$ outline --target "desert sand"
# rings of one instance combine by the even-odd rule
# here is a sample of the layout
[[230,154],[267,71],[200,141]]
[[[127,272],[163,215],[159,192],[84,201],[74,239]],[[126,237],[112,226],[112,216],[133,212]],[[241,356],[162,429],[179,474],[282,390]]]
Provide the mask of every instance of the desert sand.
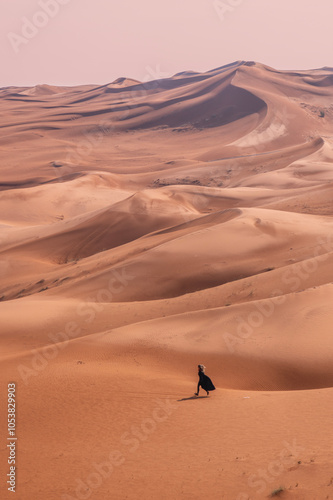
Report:
[[[23,500],[140,500],[251,500],[275,497],[296,500],[333,500],[333,440],[332,436],[333,384],[333,68],[304,71],[279,71],[258,63],[240,61],[205,73],[188,72],[144,84],[124,77],[104,86],[57,87],[48,85],[25,88],[1,88],[0,264],[1,378],[1,498]],[[7,384],[16,383],[16,494],[7,491]],[[217,391],[195,397],[198,363],[204,363]]]

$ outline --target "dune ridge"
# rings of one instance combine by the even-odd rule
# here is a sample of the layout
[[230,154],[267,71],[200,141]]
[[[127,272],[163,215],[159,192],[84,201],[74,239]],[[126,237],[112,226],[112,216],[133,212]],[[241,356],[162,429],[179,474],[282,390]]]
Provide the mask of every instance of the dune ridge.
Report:
[[[285,486],[284,497],[302,500],[331,498],[331,421],[333,378],[332,358],[333,230],[333,90],[332,67],[303,71],[279,71],[254,61],[238,61],[204,73],[188,71],[147,83],[124,77],[104,85],[12,87],[0,88],[2,115],[0,130],[0,322],[2,385],[13,379],[18,386],[20,457],[19,500],[49,500],[88,497],[119,500],[196,498],[248,500],[267,498],[274,487]],[[96,487],[86,483],[96,464],[105,463],[112,449],[120,449],[126,460]],[[194,398],[197,363],[204,363],[217,388],[210,398]],[[132,455],[120,437],[148,421],[154,426]],[[253,475],[278,460],[280,473],[270,474],[263,492],[253,485]],[[297,444],[290,453],[287,467],[278,459],[287,442]],[[169,409],[165,421],[152,420],[159,404]],[[6,450],[1,449],[0,470],[6,470]]]

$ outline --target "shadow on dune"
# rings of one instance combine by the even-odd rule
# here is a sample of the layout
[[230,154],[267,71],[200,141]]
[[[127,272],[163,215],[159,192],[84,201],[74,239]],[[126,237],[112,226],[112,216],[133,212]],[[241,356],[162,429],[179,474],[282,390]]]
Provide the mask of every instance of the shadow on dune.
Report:
[[192,397],[184,398],[183,398],[179,400],[177,400],[178,402],[183,401],[191,400],[204,399],[208,398],[210,396],[190,396]]

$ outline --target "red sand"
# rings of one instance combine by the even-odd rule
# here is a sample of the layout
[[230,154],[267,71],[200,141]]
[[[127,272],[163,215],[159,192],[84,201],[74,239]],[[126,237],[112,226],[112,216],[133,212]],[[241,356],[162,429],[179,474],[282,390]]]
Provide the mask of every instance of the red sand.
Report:
[[[104,86],[12,88],[0,89],[1,106],[0,153],[1,162],[0,201],[1,418],[3,433],[0,458],[1,498],[13,498],[4,482],[9,469],[6,427],[7,383],[17,383],[17,467],[16,500],[115,499],[255,500],[267,498],[274,493],[281,499],[318,500],[333,498],[333,460],[331,427],[333,374],[332,338],[333,262],[333,72],[328,68],[313,71],[283,72],[258,64],[240,62],[202,74],[189,72],[146,84],[122,78]],[[217,389],[208,397],[195,397],[198,363],[204,364]]]

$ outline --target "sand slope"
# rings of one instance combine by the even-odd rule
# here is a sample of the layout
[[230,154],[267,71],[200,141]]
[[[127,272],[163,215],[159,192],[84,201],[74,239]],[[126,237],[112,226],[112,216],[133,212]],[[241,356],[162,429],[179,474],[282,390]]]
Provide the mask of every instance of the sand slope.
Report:
[[[17,500],[99,499],[204,499],[249,500],[267,498],[281,486],[280,499],[323,500],[333,497],[331,420],[333,376],[332,350],[333,248],[333,81],[330,67],[308,71],[279,71],[255,62],[240,61],[205,73],[183,72],[173,77],[144,83],[122,77],[107,85],[12,87],[0,89],[1,109],[0,148],[0,256],[1,422],[6,432],[6,386],[13,381],[17,387]],[[198,363],[204,363],[217,389],[208,397],[195,397]],[[0,469],[3,479],[8,471],[6,435],[1,444]],[[1,498],[12,498],[2,480]]]

